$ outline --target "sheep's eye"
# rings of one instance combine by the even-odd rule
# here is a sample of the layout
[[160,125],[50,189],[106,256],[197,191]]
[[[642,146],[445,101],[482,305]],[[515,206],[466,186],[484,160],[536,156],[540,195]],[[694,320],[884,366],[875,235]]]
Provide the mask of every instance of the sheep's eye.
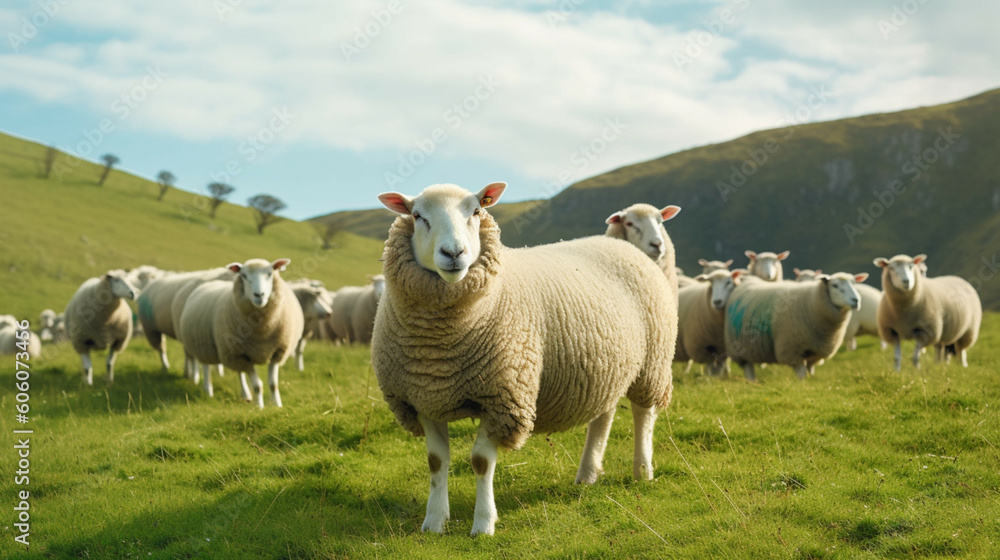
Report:
[[481,211],[481,209],[480,208],[476,208],[473,213],[473,215],[477,215],[476,216],[480,215]]
[[631,227],[633,227],[634,226],[633,222],[626,222],[626,226]]

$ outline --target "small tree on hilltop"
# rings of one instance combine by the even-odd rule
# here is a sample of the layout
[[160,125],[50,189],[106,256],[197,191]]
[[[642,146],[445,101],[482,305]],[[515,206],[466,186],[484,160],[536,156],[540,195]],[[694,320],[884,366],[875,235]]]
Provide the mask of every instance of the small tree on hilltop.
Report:
[[120,162],[120,159],[116,156],[112,154],[105,154],[101,159],[105,164],[105,166],[98,182],[98,186],[103,186],[111,170],[114,165]]
[[162,201],[167,191],[172,187],[176,180],[176,178],[170,171],[161,171],[157,177],[159,188],[159,194],[157,200]]
[[269,225],[281,220],[281,217],[275,214],[285,208],[285,203],[279,199],[270,195],[262,194],[251,197],[248,201],[248,206],[255,211],[255,219],[258,233],[263,235],[263,230]]
[[218,182],[215,182],[208,185],[208,191],[211,196],[211,207],[210,216],[213,220],[215,217],[217,208],[222,204],[229,195],[235,191],[235,188],[227,184]]

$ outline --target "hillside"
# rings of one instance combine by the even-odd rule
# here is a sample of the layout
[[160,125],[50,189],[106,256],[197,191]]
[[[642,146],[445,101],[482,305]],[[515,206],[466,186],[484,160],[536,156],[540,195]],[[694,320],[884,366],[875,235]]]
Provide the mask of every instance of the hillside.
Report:
[[[250,208],[226,203],[219,208],[215,220],[209,220],[207,198],[174,188],[159,202],[157,184],[122,171],[112,171],[103,188],[96,184],[102,167],[60,153],[50,180],[40,178],[46,147],[0,133],[0,193],[4,208],[0,229],[0,282],[4,287],[0,302],[0,312],[36,319],[40,309],[51,308],[61,311],[82,281],[112,268],[130,268],[146,263],[170,270],[207,268],[254,257],[293,259],[286,277],[306,276],[322,280],[330,287],[365,283],[365,275],[379,273],[382,243],[347,233],[339,233],[333,240],[331,250],[322,250],[314,224],[285,220],[266,229],[263,235],[257,235]],[[60,181],[56,177],[60,164],[65,172]],[[242,200],[244,194],[237,190],[233,198]]]
[[[603,221],[611,212],[638,201],[682,206],[683,212],[667,225],[678,251],[678,266],[696,272],[698,258],[733,258],[745,264],[744,250],[792,250],[787,270],[794,267],[876,273],[871,258],[902,253],[928,253],[931,275],[960,274],[978,287],[986,307],[1000,310],[1000,165],[996,164],[1000,146],[1000,90],[993,90],[956,103],[758,132],[729,142],[695,148],[619,169],[576,183],[550,200],[521,206],[522,213],[500,219],[506,245],[529,245],[603,233]],[[362,236],[368,232],[347,227]]]

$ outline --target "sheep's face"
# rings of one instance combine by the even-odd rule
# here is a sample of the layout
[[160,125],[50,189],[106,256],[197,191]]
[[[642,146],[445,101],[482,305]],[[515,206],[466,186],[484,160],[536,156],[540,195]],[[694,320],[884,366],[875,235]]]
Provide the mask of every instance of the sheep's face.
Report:
[[497,203],[506,187],[506,183],[492,183],[475,194],[455,185],[435,185],[427,188],[418,196],[413,198],[397,193],[382,193],[378,199],[392,211],[412,217],[414,221],[414,231],[411,242],[416,261],[422,268],[437,273],[445,282],[453,283],[461,281],[478,258],[481,250],[479,231],[481,210]]
[[702,274],[709,274],[718,270],[729,270],[729,268],[733,263],[732,259],[725,261],[708,261],[704,259],[699,259],[698,264],[703,267]]
[[327,296],[326,290],[322,288],[313,287],[310,291],[314,297],[314,308],[318,318],[323,319],[329,317],[332,313],[332,307]]
[[113,296],[130,300],[135,300],[138,294],[139,290],[128,281],[125,271],[115,270],[117,271],[110,271],[103,276],[104,280],[107,281],[111,292]]
[[662,226],[663,222],[672,218],[681,210],[679,206],[668,206],[662,209],[658,209],[648,204],[637,204],[611,215],[606,221],[606,225],[619,224],[623,227],[626,240],[645,253],[655,261],[659,260],[664,254],[666,250],[664,235],[665,231]]
[[243,297],[257,308],[265,308],[273,294],[275,279],[275,271],[285,270],[291,259],[283,258],[271,262],[261,259],[251,259],[243,263],[231,263],[226,266],[229,270],[238,274],[236,281],[241,283]]
[[891,259],[879,258],[874,259],[874,264],[879,267],[888,270],[891,284],[897,289],[904,292],[908,292],[914,288],[916,284],[916,279],[918,275],[923,276],[926,270],[926,255],[921,254],[914,257],[910,257],[906,255],[897,255]]
[[56,315],[54,311],[48,309],[41,311],[40,318],[40,328],[50,328],[54,326],[56,318]]
[[831,303],[836,307],[840,309],[847,308],[856,311],[860,309],[861,303],[860,295],[855,287],[855,282],[863,282],[868,276],[867,272],[856,275],[852,275],[845,273],[837,273],[831,276],[821,274],[816,278],[826,285]]
[[376,301],[380,301],[385,288],[385,280],[384,275],[376,275],[371,278],[371,280],[374,290]]
[[699,275],[696,280],[704,282],[709,282],[711,284],[710,295],[710,302],[713,308],[719,310],[724,309],[732,292],[739,283],[743,273],[742,269],[734,271],[720,270],[713,271],[712,273]]
[[782,269],[779,261],[786,259],[791,252],[787,251],[777,254],[770,252],[757,253],[748,250],[744,253],[750,260],[749,268],[752,274],[768,281],[777,281],[782,279]]

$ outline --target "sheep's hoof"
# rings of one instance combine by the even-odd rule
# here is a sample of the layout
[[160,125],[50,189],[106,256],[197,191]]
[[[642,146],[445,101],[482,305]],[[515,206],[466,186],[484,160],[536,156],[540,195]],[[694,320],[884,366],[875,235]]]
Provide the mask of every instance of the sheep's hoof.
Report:
[[481,521],[477,520],[474,523],[470,535],[474,537],[480,535],[492,536],[495,531],[495,526],[496,518],[490,518],[490,519]]
[[422,526],[421,532],[431,532],[441,534],[445,533],[445,528],[446,516],[426,516]]

